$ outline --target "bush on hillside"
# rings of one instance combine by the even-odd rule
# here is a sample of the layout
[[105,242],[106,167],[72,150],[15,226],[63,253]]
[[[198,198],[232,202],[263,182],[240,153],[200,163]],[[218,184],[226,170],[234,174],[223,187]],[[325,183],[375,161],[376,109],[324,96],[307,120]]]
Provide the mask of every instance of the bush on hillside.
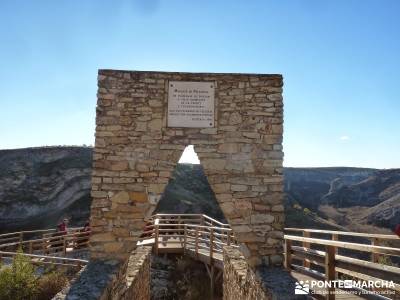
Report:
[[19,250],[13,261],[11,266],[3,266],[0,271],[0,300],[28,300],[35,299],[38,290],[37,285],[37,278],[35,275],[35,269],[31,263],[29,258],[23,255],[21,250]]
[[28,257],[24,256],[21,250],[19,250],[12,263],[10,266],[0,266],[0,300],[46,300],[51,299],[68,283],[68,279],[65,274],[52,271],[39,277],[35,275],[35,268]]
[[39,278],[38,283],[38,292],[36,300],[37,299],[41,300],[44,299],[51,299],[68,284],[68,279],[64,274],[55,272],[51,272],[51,273],[46,274]]

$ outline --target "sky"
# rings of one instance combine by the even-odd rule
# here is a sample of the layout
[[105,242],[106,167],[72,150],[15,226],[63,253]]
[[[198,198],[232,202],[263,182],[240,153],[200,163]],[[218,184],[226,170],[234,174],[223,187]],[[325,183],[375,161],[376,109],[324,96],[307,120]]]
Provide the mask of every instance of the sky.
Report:
[[[80,1],[76,0],[0,0],[0,149],[5,149],[49,145],[94,145],[97,70],[101,68],[120,69],[201,72],[278,73],[284,76],[284,165],[292,167],[344,166],[386,168],[400,167],[400,17],[400,0],[300,0],[258,1],[118,0],[111,1],[93,0]],[[193,153],[185,155],[190,162]]]

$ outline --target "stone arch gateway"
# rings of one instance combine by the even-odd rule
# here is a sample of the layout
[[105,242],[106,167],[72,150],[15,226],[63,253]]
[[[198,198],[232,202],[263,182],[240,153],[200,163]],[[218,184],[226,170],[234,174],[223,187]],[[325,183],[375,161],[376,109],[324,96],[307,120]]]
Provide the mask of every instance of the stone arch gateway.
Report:
[[[93,164],[91,222],[93,234],[90,241],[92,258],[115,258],[126,259],[134,248],[145,224],[145,218],[151,215],[186,145],[193,145],[220,206],[240,243],[242,252],[250,266],[278,264],[282,262],[282,249],[284,217],[283,196],[282,140],[283,122],[282,75],[246,74],[193,73],[100,70],[98,76],[98,95],[96,125],[96,134]],[[209,100],[213,107],[206,107]]]

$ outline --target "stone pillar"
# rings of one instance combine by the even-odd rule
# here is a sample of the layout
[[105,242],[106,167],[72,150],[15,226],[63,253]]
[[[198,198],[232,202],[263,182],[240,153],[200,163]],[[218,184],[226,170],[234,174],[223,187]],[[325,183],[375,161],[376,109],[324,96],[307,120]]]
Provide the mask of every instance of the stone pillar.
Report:
[[[145,217],[151,215],[185,146],[193,144],[218,201],[240,244],[241,250],[250,265],[282,263],[283,221],[283,167],[282,136],[283,128],[282,75],[149,72],[100,70],[98,78],[98,96],[92,184],[92,201],[91,217],[93,234],[91,240],[91,250],[94,258],[118,257],[124,260],[134,247],[145,224]],[[215,128],[167,128],[167,110],[169,81],[211,81],[215,87]]]

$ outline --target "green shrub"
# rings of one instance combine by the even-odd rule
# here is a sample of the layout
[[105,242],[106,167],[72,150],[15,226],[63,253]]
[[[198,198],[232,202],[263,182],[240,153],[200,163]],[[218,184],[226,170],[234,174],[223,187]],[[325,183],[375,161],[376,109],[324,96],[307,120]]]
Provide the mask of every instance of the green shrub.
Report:
[[43,300],[52,299],[68,282],[68,278],[62,273],[52,271],[39,277],[35,276],[35,268],[28,257],[24,256],[20,249],[14,258],[11,266],[0,266],[0,300]]
[[0,300],[28,300],[35,299],[38,290],[37,287],[37,278],[35,275],[35,269],[31,263],[29,258],[23,255],[20,249],[15,257],[11,266],[4,266],[0,271]]
[[384,255],[380,255],[378,258],[378,263],[384,265],[393,266],[397,267],[397,264],[394,263],[389,256]]
[[62,290],[63,287],[67,285],[68,281],[68,279],[64,274],[55,272],[51,272],[51,273],[46,274],[39,278],[38,283],[38,290],[37,299],[52,299],[58,292]]

